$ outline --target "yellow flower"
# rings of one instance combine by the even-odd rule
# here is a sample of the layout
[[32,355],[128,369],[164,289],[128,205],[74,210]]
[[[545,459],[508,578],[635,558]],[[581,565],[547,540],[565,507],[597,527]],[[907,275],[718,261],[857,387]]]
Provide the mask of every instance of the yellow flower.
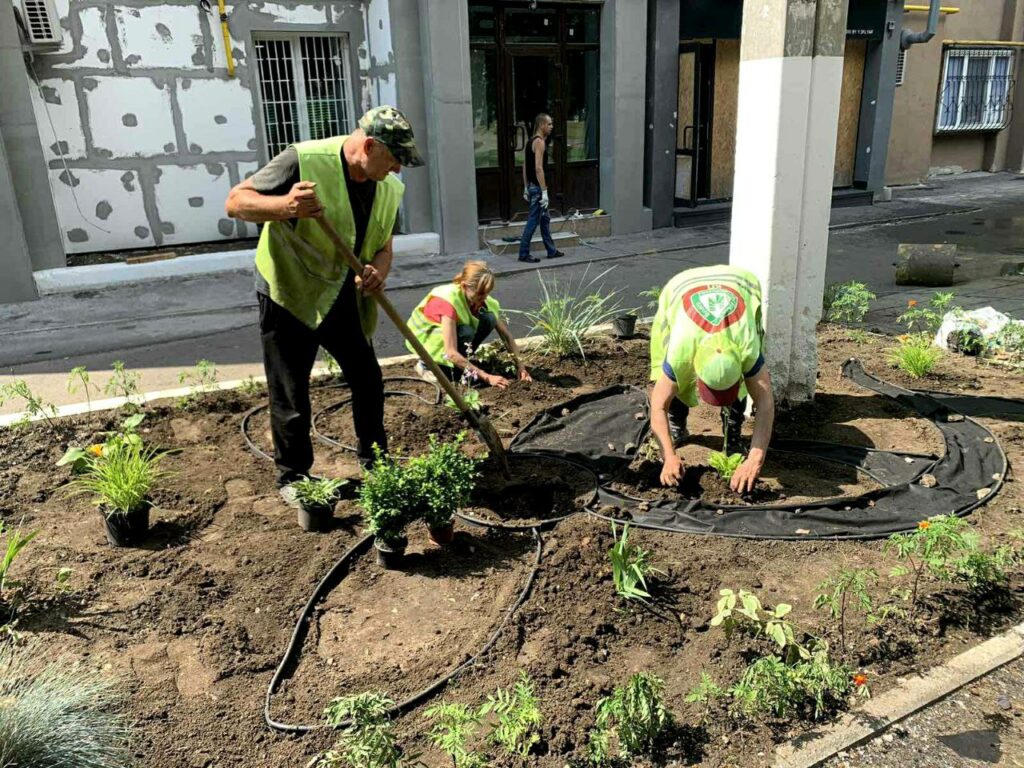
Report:
[[101,457],[103,454],[103,444],[94,444],[89,447],[89,452],[98,457]]

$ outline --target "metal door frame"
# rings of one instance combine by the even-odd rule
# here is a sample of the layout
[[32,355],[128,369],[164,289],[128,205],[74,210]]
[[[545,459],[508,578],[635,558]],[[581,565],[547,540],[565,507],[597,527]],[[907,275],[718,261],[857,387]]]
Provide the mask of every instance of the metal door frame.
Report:
[[710,198],[711,142],[713,122],[715,41],[686,41],[679,44],[678,56],[688,53],[694,54],[693,125],[683,127],[683,139],[685,144],[688,130],[690,137],[689,145],[681,148],[677,145],[675,156],[691,156],[690,195],[689,200],[674,196],[674,205],[693,208]]

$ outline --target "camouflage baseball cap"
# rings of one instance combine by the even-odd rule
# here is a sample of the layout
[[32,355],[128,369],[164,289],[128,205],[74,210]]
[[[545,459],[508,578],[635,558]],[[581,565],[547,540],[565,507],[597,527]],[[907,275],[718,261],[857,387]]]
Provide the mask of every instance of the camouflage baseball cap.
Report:
[[403,166],[412,167],[423,166],[424,162],[415,145],[413,131],[408,121],[401,111],[392,106],[382,105],[367,111],[360,119],[358,125],[368,137],[376,139],[385,145]]

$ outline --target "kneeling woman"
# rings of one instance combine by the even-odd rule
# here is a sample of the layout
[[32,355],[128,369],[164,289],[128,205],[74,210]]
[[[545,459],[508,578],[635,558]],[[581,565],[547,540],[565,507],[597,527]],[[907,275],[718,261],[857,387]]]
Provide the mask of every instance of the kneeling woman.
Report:
[[[469,261],[451,283],[433,288],[414,310],[409,320],[409,326],[433,359],[447,376],[454,381],[465,372],[492,386],[506,388],[511,381],[501,376],[488,374],[470,362],[466,356],[481,346],[492,330],[496,331],[516,361],[519,381],[532,381],[527,370],[520,360],[517,346],[501,316],[500,304],[490,294],[495,286],[495,277],[485,261]],[[416,368],[419,374],[424,377],[428,372],[423,363],[418,361]],[[406,346],[412,352],[416,352],[407,341]]]

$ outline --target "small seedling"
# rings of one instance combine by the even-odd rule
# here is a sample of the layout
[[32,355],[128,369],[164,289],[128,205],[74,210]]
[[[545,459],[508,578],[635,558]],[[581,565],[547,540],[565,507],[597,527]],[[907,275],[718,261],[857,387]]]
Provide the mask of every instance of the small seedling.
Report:
[[867,332],[860,329],[849,329],[848,334],[851,341],[860,345],[870,343],[870,338]]
[[743,461],[743,455],[739,453],[735,453],[728,455],[722,452],[714,451],[709,452],[709,465],[725,480],[729,482]]
[[91,414],[90,378],[87,369],[83,366],[76,366],[70,371],[67,386],[67,393],[74,395],[80,390],[84,391],[87,401],[87,409]]
[[251,374],[239,386],[239,390],[245,394],[252,396],[263,393],[264,385],[256,380]]
[[190,393],[178,399],[178,407],[183,408],[189,407],[197,403],[201,395],[215,390],[217,383],[217,371],[215,363],[205,359],[198,360],[193,370],[180,372],[178,376],[179,383],[187,385],[192,389]]
[[590,736],[589,745],[589,754],[591,762],[597,765],[608,765],[611,761],[611,746],[613,736],[618,744],[617,755],[625,760],[652,753],[659,740],[672,725],[673,719],[664,702],[664,681],[653,674],[643,672],[632,675],[625,686],[616,687],[611,696],[602,698],[596,705],[596,725]]
[[878,580],[878,573],[872,569],[853,569],[842,570],[823,581],[817,588],[823,592],[817,595],[814,602],[815,608],[827,608],[833,620],[838,619],[840,623],[840,640],[842,649],[846,651],[846,617],[848,608],[859,610],[868,618],[874,615],[874,604],[869,590]]
[[509,378],[515,377],[519,369],[514,355],[505,348],[503,344],[494,342],[481,345],[471,357],[481,366],[493,374]]
[[[38,535],[39,531],[23,534],[20,526],[15,529],[5,528],[4,522],[0,520],[0,540],[6,537],[6,546],[3,559],[0,563],[0,605],[6,605],[12,609],[14,601],[7,597],[7,593],[20,587],[19,583],[10,578],[10,572],[15,560],[29,543]],[[4,689],[0,688],[0,693]]]
[[920,522],[914,532],[894,534],[885,542],[884,551],[893,553],[903,564],[893,568],[891,572],[892,577],[913,576],[910,594],[911,620],[916,616],[920,581],[926,573],[943,580],[949,580],[952,573],[953,562],[957,555],[969,547],[974,535],[967,530],[968,526],[963,519],[953,515],[934,517]]
[[927,306],[923,306],[915,299],[908,300],[907,309],[897,318],[897,322],[906,326],[909,333],[920,333],[933,337],[940,327],[947,312],[957,309],[951,305],[954,297],[954,292],[936,292],[932,297]]
[[[455,385],[467,407],[474,411],[480,411],[482,406],[479,390],[474,387],[479,380],[479,373],[474,369],[466,368]],[[459,410],[459,406],[451,396],[446,396],[445,404],[452,409]],[[472,354],[472,350],[468,349],[467,354]]]
[[519,678],[511,689],[498,689],[487,701],[483,708],[484,713],[494,712],[498,719],[489,736],[489,740],[501,747],[506,753],[525,762],[532,747],[540,741],[539,729],[543,721],[543,717],[538,705],[534,683],[526,672],[520,671]]
[[316,768],[340,768],[345,765],[354,768],[400,768],[403,764],[401,752],[397,745],[390,717],[390,713],[396,704],[382,693],[365,692],[358,694],[334,699],[324,711],[327,727],[340,729],[337,744],[319,759]]
[[321,354],[324,366],[329,376],[334,377],[341,374],[341,370],[340,365],[335,357],[329,353],[326,349],[321,348]]
[[706,672],[701,672],[701,682],[688,693],[685,698],[685,702],[702,705],[701,721],[706,723],[709,719],[711,708],[717,700],[726,695],[726,691],[717,684]]
[[55,576],[54,590],[59,595],[66,595],[73,591],[71,580],[74,574],[74,569],[67,567],[62,567],[57,572]]
[[941,350],[933,345],[928,335],[920,334],[902,338],[898,347],[890,353],[889,360],[890,364],[901,369],[914,379],[918,379],[930,373],[941,356]]
[[454,768],[486,768],[487,763],[486,757],[470,748],[470,742],[481,724],[484,713],[481,708],[473,709],[462,703],[442,703],[426,709],[424,715],[434,723],[427,735],[434,745],[452,758]]
[[650,563],[651,552],[629,542],[629,523],[623,525],[621,538],[615,523],[611,524],[614,543],[608,552],[612,567],[613,580],[617,594],[626,599],[643,601],[652,597],[648,591],[647,579],[650,575],[664,573]]
[[649,299],[645,305],[647,309],[656,310],[658,306],[660,297],[662,290],[662,286],[656,285],[648,289],[641,292],[637,295],[641,298]]
[[133,398],[140,396],[139,388],[140,374],[126,368],[123,361],[117,360],[112,364],[113,372],[104,388],[104,392],[114,397],[123,397],[128,405],[135,405]]
[[56,407],[35,394],[24,380],[19,379],[4,385],[0,388],[0,407],[7,401],[14,398],[19,398],[24,402],[23,413],[23,418],[14,425],[19,426],[25,426],[33,419],[43,418],[52,432],[57,433],[57,427],[52,418],[56,416],[58,412]]
[[764,608],[758,598],[754,594],[742,589],[737,593],[730,589],[721,589],[717,608],[717,612],[710,622],[712,626],[722,626],[728,638],[738,631],[755,638],[766,637],[776,644],[781,655],[789,662],[801,657],[806,658],[810,655],[805,646],[797,641],[793,624],[786,619],[792,609],[790,605],[783,603],[777,605],[770,611]]
[[823,320],[834,323],[855,323],[862,322],[870,307],[870,303],[878,297],[870,291],[864,283],[853,281],[844,283],[832,284],[826,288],[823,301]]
[[15,647],[12,643],[0,644],[0,766],[102,768],[130,765],[131,759],[128,725],[118,711],[120,695],[115,679],[92,669],[88,663],[72,664],[66,659],[46,660],[47,654]]

